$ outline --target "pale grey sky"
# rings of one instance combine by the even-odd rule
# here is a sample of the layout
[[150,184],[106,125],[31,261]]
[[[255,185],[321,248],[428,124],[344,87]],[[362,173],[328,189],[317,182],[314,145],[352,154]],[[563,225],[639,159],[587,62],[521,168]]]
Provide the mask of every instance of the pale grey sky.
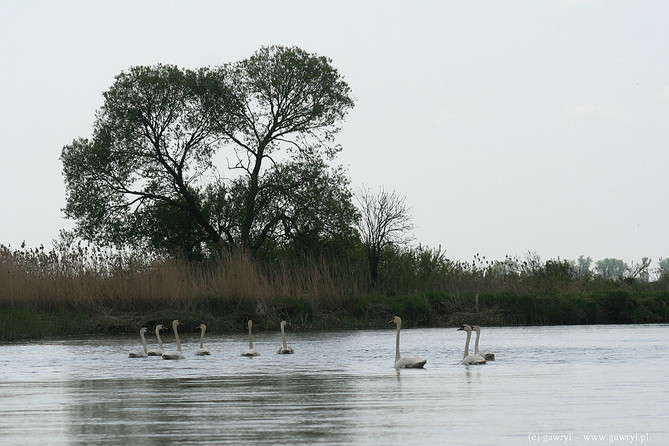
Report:
[[263,45],[294,45],[329,58],[352,88],[357,104],[348,116],[338,140],[345,148],[338,161],[347,166],[354,187],[384,188],[404,194],[414,217],[416,241],[434,248],[440,245],[450,259],[470,260],[477,252],[492,260],[535,251],[542,259],[617,258],[629,262],[668,257],[669,187],[669,1],[564,0],[474,1],[215,1],[117,0],[112,2],[4,0],[0,3],[0,150],[0,243],[17,248],[24,239],[29,246],[49,245],[61,229],[73,226],[61,216],[66,199],[59,158],[62,147],[76,138],[90,136],[96,110],[102,105],[102,93],[112,85],[114,76],[133,65],[174,64],[186,68],[217,65],[246,58]]

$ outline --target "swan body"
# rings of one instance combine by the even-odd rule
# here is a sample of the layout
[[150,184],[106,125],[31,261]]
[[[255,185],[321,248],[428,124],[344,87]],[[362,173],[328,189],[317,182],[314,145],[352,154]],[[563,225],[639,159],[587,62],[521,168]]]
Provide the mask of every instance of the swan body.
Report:
[[474,354],[469,355],[469,345],[471,337],[472,327],[464,323],[457,331],[466,331],[467,335],[465,347],[463,357],[461,363],[465,365],[476,365],[485,364],[486,362],[485,358],[480,355]]
[[475,349],[475,354],[477,354],[484,357],[485,360],[490,361],[494,361],[495,359],[495,354],[491,352],[485,352],[479,351],[479,347],[480,327],[477,325],[473,325],[472,328],[476,332]]
[[162,340],[160,336],[160,331],[164,329],[165,328],[162,324],[158,324],[155,328],[155,335],[156,335],[159,347],[158,349],[153,349],[148,351],[148,356],[161,356],[164,352]]
[[249,348],[242,353],[242,356],[252,357],[254,356],[258,356],[261,354],[254,348],[253,344],[252,325],[252,320],[248,320],[248,334]]
[[130,358],[139,358],[146,357],[148,356],[147,349],[147,345],[144,334],[146,333],[147,329],[146,327],[142,327],[139,332],[143,348],[143,349],[138,350],[130,352],[128,356]]
[[211,354],[209,350],[204,348],[203,344],[204,340],[204,337],[206,329],[206,325],[204,324],[200,324],[197,328],[201,330],[200,343],[200,347],[196,350],[195,355],[202,356],[209,355]]
[[282,346],[278,349],[277,353],[280,354],[293,354],[294,352],[293,348],[287,345],[286,337],[285,332],[285,326],[288,323],[284,320],[282,320],[280,324],[280,326],[282,337]]
[[177,348],[177,350],[175,351],[164,352],[161,358],[168,360],[175,360],[186,359],[182,352],[182,348],[177,328],[180,323],[177,319],[172,322],[173,331],[174,331]]
[[423,368],[427,361],[419,357],[406,357],[402,358],[400,355],[400,341],[401,321],[401,317],[395,316],[387,323],[395,323],[397,327],[396,341],[395,368]]

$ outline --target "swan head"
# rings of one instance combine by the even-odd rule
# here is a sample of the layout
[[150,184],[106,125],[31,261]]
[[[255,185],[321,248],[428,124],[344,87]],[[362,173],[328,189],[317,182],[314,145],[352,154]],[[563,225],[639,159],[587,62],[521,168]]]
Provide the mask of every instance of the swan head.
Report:
[[146,327],[142,327],[141,329],[140,327],[140,334],[143,334],[147,332],[147,328]]
[[467,324],[463,324],[457,331],[465,331],[470,332],[472,331],[472,327],[471,326]]
[[175,330],[178,325],[180,325],[182,324],[178,321],[180,320],[173,320],[172,325]]
[[389,322],[388,320],[388,324],[393,324],[391,323],[397,324],[401,324],[401,318],[398,316],[394,316]]
[[253,321],[252,320],[248,320],[247,326],[248,324],[249,329],[252,327],[253,323]]
[[280,325],[282,328],[289,324],[286,320],[282,320],[280,323]]
[[155,330],[157,332],[161,331],[162,330],[166,328],[161,324],[157,324],[159,325],[156,325]]
[[196,328],[200,329],[201,330],[206,330],[206,328],[207,328],[205,324],[199,324]]
[[480,326],[476,325],[472,325],[471,328],[478,333],[480,333]]

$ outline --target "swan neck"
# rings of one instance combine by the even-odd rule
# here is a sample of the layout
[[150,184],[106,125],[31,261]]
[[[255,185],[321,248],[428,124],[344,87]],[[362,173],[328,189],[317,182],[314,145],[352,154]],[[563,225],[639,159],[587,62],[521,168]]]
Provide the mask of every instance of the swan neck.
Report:
[[205,329],[203,329],[201,330],[200,343],[200,349],[202,349],[204,348],[203,345],[205,333]]
[[145,336],[143,332],[140,332],[140,335],[144,351],[144,352],[148,354],[147,344],[146,341]]
[[395,361],[399,361],[400,359],[400,337],[401,323],[397,323],[396,343],[396,352]]
[[249,349],[253,349],[253,343],[252,330],[252,326],[253,325],[249,324],[248,329],[248,333]]
[[478,354],[479,350],[479,342],[480,332],[478,331],[476,331],[475,348],[475,354]]
[[467,335],[465,347],[464,352],[463,359],[469,356],[469,347],[471,336],[471,331],[467,331]]
[[160,330],[156,330],[156,336],[158,341],[159,347],[162,351],[163,348],[163,345],[161,337],[159,331],[160,333]]
[[282,337],[283,347],[286,348],[287,348],[286,334],[285,333],[284,327],[282,324],[281,329]]
[[176,322],[173,326],[177,348],[177,349],[180,353],[182,350],[182,348],[180,340],[178,333],[177,325]]

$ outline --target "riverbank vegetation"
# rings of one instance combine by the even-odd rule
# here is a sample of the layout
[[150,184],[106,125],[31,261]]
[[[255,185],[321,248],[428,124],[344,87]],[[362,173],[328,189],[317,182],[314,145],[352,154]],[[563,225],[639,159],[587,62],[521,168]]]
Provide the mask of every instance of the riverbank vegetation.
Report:
[[253,319],[258,329],[274,330],[281,319],[289,319],[294,329],[382,328],[393,314],[401,314],[410,326],[454,326],[464,322],[493,325],[628,323],[665,323],[669,315],[669,275],[660,270],[653,281],[635,277],[605,278],[595,270],[578,271],[575,262],[556,260],[540,262],[535,254],[524,260],[512,259],[491,262],[479,257],[468,263],[450,261],[438,250],[419,247],[400,249],[386,248],[375,286],[370,285],[364,249],[336,261],[310,257],[284,256],[260,259],[242,251],[230,252],[205,262],[200,262],[77,246],[60,246],[60,250],[28,249],[13,250],[0,245],[0,340],[13,340],[69,335],[134,333],[141,325],[150,326],[180,318],[188,330],[203,321],[215,332],[243,331],[246,319]]
[[258,329],[276,329],[279,320],[288,319],[294,328],[331,329],[381,327],[394,313],[403,316],[407,326],[448,326],[469,322],[484,325],[666,322],[669,291],[669,262],[660,261],[658,271],[651,271],[649,258],[630,266],[616,259],[541,260],[537,254],[491,261],[477,255],[469,262],[450,261],[441,250],[413,244],[410,210],[401,194],[391,191],[352,190],[344,168],[335,164],[342,147],[334,140],[354,102],[351,88],[329,59],[296,47],[268,46],[242,60],[215,67],[188,69],[170,65],[134,66],[117,75],[95,117],[91,136],[76,138],[61,151],[66,193],[65,216],[75,223],[73,230],[62,232],[53,249],[0,246],[0,340],[84,334],[136,333],[139,328],[178,319],[189,329],[204,321],[212,331],[242,330],[250,317]]

